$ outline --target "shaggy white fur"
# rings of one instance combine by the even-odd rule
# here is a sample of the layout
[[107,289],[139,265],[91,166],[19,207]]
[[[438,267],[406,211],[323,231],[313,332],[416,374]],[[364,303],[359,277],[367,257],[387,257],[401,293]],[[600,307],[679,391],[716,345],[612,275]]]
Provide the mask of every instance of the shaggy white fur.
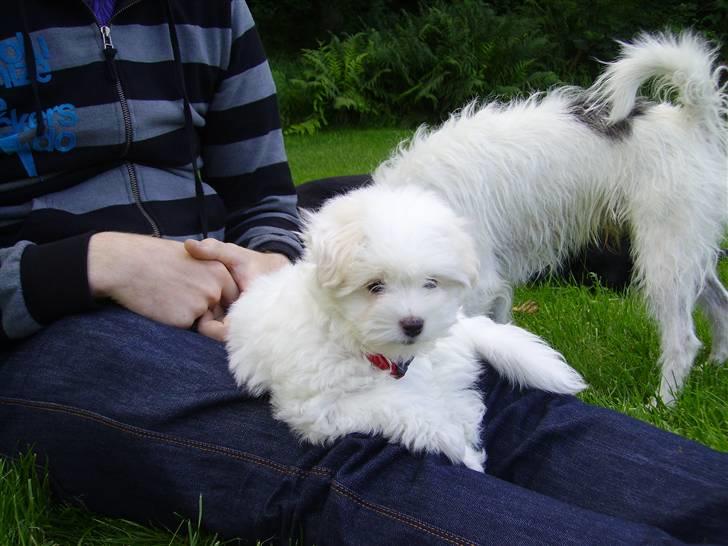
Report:
[[[718,364],[728,359],[728,294],[716,275],[717,252],[728,221],[728,172],[725,88],[719,89],[719,73],[726,68],[714,68],[716,53],[704,40],[689,32],[676,36],[665,34],[640,36],[633,44],[622,43],[622,52],[590,89],[563,88],[510,103],[470,104],[435,130],[421,129],[373,174],[375,184],[388,187],[411,183],[438,192],[456,211],[470,221],[482,269],[479,282],[466,300],[467,313],[489,313],[498,323],[510,320],[513,284],[524,282],[537,272],[556,266],[569,254],[594,239],[605,222],[627,225],[631,231],[636,283],[660,329],[662,378],[659,393],[664,403],[672,403],[690,369],[700,345],[694,331],[692,312],[698,302],[712,324],[712,360]],[[637,101],[637,90],[652,78],[658,97],[673,94],[677,103]]]
[[[586,387],[579,375],[554,351],[532,334],[511,325],[500,325],[483,316],[464,319],[460,312],[463,296],[479,276],[474,245],[460,218],[435,194],[415,187],[371,186],[329,201],[318,213],[308,218],[305,233],[306,253],[302,261],[254,281],[229,311],[228,349],[230,368],[238,383],[257,395],[269,391],[275,416],[289,425],[303,439],[321,445],[352,432],[379,434],[416,452],[443,453],[452,461],[482,472],[485,455],[481,445],[480,428],[485,409],[477,384],[483,358],[516,385],[531,386],[560,393],[575,393]],[[387,370],[378,369],[369,359],[371,355],[404,368],[413,357],[406,374],[398,380]]]

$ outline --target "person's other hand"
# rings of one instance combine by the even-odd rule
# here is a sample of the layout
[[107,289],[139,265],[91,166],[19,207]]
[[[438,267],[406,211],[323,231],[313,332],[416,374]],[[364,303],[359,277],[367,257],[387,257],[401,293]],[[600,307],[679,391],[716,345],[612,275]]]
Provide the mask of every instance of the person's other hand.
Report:
[[220,262],[226,266],[235,280],[240,292],[244,292],[251,282],[258,276],[273,272],[290,263],[287,257],[281,254],[273,253],[265,253],[252,250],[230,243],[224,243],[215,239],[209,238],[202,241],[186,240],[184,244],[187,251],[192,257],[202,260]]
[[[222,261],[199,260],[190,256],[181,242],[155,238],[148,236],[113,232],[102,232],[92,236],[89,243],[88,258],[88,281],[93,296],[99,298],[110,298],[119,304],[145,317],[167,324],[188,329],[198,320],[198,332],[222,340],[225,332],[219,327],[226,309],[239,295],[238,284]],[[209,324],[212,319],[218,324]]]
[[[235,281],[240,292],[244,291],[257,276],[272,272],[289,263],[288,259],[281,254],[269,253],[263,253],[247,249],[231,243],[224,243],[218,240],[210,238],[202,241],[192,240],[186,240],[184,244],[187,251],[191,256],[197,259],[222,264],[227,268]],[[210,310],[201,317],[198,322],[198,331],[216,339],[224,340],[227,336],[228,324],[223,310],[216,308]]]

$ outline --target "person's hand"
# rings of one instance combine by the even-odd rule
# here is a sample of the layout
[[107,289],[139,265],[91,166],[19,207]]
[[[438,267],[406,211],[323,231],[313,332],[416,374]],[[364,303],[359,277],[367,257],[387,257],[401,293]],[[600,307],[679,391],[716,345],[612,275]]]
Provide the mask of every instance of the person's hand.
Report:
[[93,296],[99,298],[110,298],[119,304],[145,317],[180,328],[189,328],[198,320],[198,332],[222,340],[225,332],[217,327],[224,315],[226,308],[239,296],[239,290],[236,282],[224,264],[218,261],[196,259],[189,255],[181,242],[155,238],[147,236],[112,232],[102,232],[92,236],[89,243],[88,258],[88,281]]
[[186,240],[184,244],[187,251],[191,256],[200,260],[216,261],[225,265],[236,282],[240,292],[244,292],[251,282],[258,276],[273,272],[290,263],[286,256],[276,253],[265,253],[252,250],[230,243],[224,243],[215,239],[209,238],[202,241]]
[[[240,292],[244,292],[249,285],[257,276],[272,272],[290,263],[286,257],[280,254],[272,253],[263,253],[247,249],[231,243],[224,243],[215,239],[209,238],[202,241],[192,240],[186,240],[184,246],[189,255],[199,260],[222,264],[227,268],[235,281]],[[222,340],[226,339],[228,328],[228,322],[219,309],[212,309],[205,313],[198,321],[198,330],[211,337]]]

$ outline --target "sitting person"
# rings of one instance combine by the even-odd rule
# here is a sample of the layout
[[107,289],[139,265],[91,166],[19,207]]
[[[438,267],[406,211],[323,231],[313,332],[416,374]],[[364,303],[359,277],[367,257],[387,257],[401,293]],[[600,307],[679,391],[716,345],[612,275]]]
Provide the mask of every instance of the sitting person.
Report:
[[[224,537],[319,544],[668,544],[728,541],[728,456],[621,414],[536,390],[517,391],[487,367],[482,382],[487,409],[482,438],[488,457],[484,475],[432,455],[415,455],[380,438],[354,433],[326,448],[304,444],[271,415],[268,401],[239,390],[226,366],[224,312],[255,277],[280,267],[301,253],[295,192],[287,164],[271,75],[251,16],[243,0],[194,1],[110,0],[55,2],[20,0],[8,2],[0,26],[1,193],[3,246],[0,256],[2,351],[0,358],[0,453],[9,458],[32,448],[47,464],[54,491],[60,500],[80,502],[93,511],[146,523],[173,524],[179,516],[196,517],[201,498],[203,527]],[[182,240],[212,238],[209,251]]]

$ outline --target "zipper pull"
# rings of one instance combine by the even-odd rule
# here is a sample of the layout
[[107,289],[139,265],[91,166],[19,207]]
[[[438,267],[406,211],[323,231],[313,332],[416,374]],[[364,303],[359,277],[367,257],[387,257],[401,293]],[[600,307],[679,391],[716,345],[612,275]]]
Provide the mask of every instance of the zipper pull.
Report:
[[111,39],[111,29],[108,25],[99,26],[102,37],[104,48],[105,50],[110,49],[114,49],[113,43]]
[[99,27],[103,42],[103,52],[106,59],[107,67],[110,78],[115,83],[119,81],[119,78],[115,62],[117,51],[115,48],[111,39],[111,28],[106,25]]

